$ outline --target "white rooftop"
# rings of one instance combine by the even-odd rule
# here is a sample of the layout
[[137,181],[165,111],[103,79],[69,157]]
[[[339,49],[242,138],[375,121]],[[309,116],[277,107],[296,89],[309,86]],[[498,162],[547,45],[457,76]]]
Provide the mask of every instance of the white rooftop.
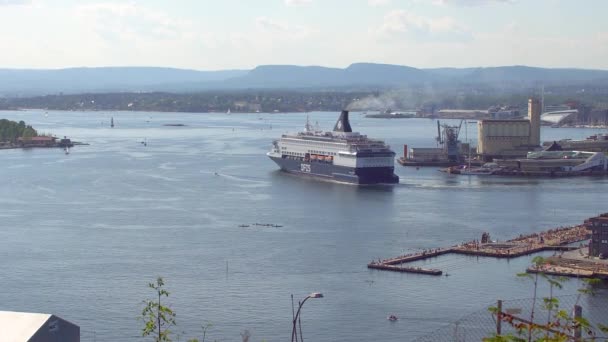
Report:
[[52,316],[49,314],[6,311],[0,311],[0,341],[5,342],[27,342],[48,320]]

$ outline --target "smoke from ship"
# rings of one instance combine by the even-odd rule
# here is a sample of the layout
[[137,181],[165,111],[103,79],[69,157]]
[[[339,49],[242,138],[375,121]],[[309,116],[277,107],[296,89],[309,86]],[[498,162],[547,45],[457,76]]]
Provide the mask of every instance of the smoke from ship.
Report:
[[439,100],[437,93],[433,86],[428,84],[420,88],[390,90],[376,95],[370,95],[360,99],[355,99],[346,106],[345,110],[356,111],[384,111],[388,109],[412,109],[421,107],[427,103],[431,102],[435,102]]

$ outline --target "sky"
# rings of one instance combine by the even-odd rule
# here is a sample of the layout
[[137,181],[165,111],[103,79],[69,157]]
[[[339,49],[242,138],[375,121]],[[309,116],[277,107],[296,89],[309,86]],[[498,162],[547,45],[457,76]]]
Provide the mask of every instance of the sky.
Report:
[[343,68],[355,62],[387,63],[423,68],[446,67],[479,67],[513,65],[599,69],[608,69],[608,0],[287,0],[0,0],[0,68],[48,68],[118,66],[157,66],[204,70],[247,69],[270,64],[317,65]]

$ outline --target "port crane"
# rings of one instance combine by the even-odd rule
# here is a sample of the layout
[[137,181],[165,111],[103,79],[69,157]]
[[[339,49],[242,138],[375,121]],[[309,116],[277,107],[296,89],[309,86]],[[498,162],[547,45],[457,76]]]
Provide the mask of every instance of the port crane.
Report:
[[444,153],[449,161],[454,162],[460,162],[460,146],[459,148],[460,141],[458,140],[459,134],[463,121],[462,119],[459,125],[455,125],[441,124],[439,120],[437,120],[437,130],[438,134],[436,139],[439,147],[440,145],[443,149]]

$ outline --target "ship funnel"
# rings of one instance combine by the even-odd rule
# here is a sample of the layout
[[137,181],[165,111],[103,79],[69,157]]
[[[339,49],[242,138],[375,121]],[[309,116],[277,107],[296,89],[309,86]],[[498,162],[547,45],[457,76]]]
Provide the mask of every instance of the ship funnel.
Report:
[[349,112],[346,110],[342,110],[340,116],[333,129],[334,132],[352,132],[352,129],[350,125],[349,118]]

